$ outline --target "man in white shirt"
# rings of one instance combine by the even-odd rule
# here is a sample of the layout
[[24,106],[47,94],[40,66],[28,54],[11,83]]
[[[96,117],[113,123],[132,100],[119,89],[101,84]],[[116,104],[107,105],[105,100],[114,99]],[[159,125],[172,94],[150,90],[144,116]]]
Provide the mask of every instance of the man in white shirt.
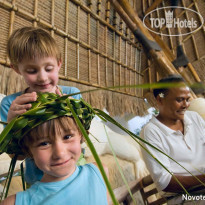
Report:
[[[159,191],[165,196],[170,196],[169,192],[175,193],[179,193],[183,191],[183,189],[175,179],[174,175],[188,191],[192,188],[201,184],[196,178],[189,173],[190,172],[203,182],[205,182],[205,175],[203,175],[205,167],[205,163],[203,158],[205,155],[205,122],[196,112],[186,111],[189,106],[191,97],[190,90],[186,85],[184,81],[180,76],[172,75],[159,81],[162,83],[173,83],[181,85],[180,87],[154,89],[154,95],[157,101],[159,112],[158,116],[152,118],[148,124],[143,128],[140,135],[147,141],[178,162],[180,165],[158,151],[146,144],[144,144],[147,149],[173,174],[173,176],[168,172],[154,159],[147,152],[143,150],[143,156],[149,171]],[[177,200],[179,202],[175,203],[172,199],[169,204],[178,204],[183,199],[182,194]],[[203,204],[205,204],[205,197],[204,200],[199,201]]]

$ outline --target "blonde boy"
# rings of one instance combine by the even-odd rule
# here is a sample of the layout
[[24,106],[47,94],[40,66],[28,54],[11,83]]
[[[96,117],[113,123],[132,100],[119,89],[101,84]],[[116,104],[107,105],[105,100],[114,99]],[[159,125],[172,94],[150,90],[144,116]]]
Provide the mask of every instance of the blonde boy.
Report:
[[[47,32],[40,28],[28,27],[23,27],[13,32],[8,41],[7,47],[7,51],[11,64],[11,68],[15,70],[18,74],[22,75],[24,79],[28,86],[25,90],[5,97],[1,102],[0,113],[2,121],[9,122],[15,117],[27,111],[31,106],[30,102],[36,101],[37,97],[36,92],[50,92],[58,94],[62,93],[67,94],[76,93],[80,91],[74,87],[62,86],[58,86],[58,74],[61,67],[62,61],[60,52],[58,47],[55,41]],[[28,183],[32,184],[36,181],[41,179],[43,174],[35,165],[32,160],[26,159],[26,167],[25,178]],[[75,95],[74,98],[79,99],[81,98],[81,95]]]

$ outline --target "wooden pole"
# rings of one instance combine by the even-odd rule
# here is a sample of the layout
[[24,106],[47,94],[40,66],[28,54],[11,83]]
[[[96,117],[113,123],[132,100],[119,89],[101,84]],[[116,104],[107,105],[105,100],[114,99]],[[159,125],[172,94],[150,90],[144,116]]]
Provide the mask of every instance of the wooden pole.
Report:
[[51,24],[53,29],[51,31],[51,36],[54,37],[54,32],[55,24],[54,20],[55,16],[55,0],[52,0],[51,11]]
[[[68,75],[68,71],[67,73],[68,67],[68,40],[67,38],[63,38],[65,39],[65,50],[64,62],[65,64],[64,71],[66,78]],[[66,0],[66,4],[65,17],[65,32],[68,33],[68,29],[69,17],[69,0]]]
[[35,0],[34,5],[34,13],[35,19],[33,23],[33,26],[36,27],[37,27],[37,22],[38,8],[38,0]]

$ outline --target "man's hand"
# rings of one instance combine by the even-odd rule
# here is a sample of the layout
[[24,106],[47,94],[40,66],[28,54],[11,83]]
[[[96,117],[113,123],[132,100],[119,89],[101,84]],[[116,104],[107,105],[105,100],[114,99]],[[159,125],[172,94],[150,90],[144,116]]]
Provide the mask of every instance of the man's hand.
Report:
[[8,112],[7,121],[8,122],[9,122],[14,118],[19,115],[24,113],[29,109],[30,109],[32,105],[30,104],[29,103],[29,102],[33,102],[37,100],[37,96],[36,92],[31,92],[33,93],[28,93],[22,94],[22,95],[17,97],[12,103]]

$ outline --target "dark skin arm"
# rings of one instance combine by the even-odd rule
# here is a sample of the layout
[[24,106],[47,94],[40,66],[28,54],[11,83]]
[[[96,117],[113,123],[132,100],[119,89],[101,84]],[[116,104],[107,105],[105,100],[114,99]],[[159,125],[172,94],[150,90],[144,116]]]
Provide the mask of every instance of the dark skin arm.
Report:
[[[203,190],[204,188],[204,186],[193,176],[179,176],[175,175],[175,176],[181,183],[184,187],[186,190],[187,188],[187,190],[192,188],[196,186],[202,185]],[[182,191],[183,191],[182,187],[180,186],[173,176],[172,177],[169,184],[168,185],[163,191],[168,192],[177,192],[175,193]],[[205,183],[205,176],[203,175],[197,175],[196,177],[201,181],[204,183]]]

